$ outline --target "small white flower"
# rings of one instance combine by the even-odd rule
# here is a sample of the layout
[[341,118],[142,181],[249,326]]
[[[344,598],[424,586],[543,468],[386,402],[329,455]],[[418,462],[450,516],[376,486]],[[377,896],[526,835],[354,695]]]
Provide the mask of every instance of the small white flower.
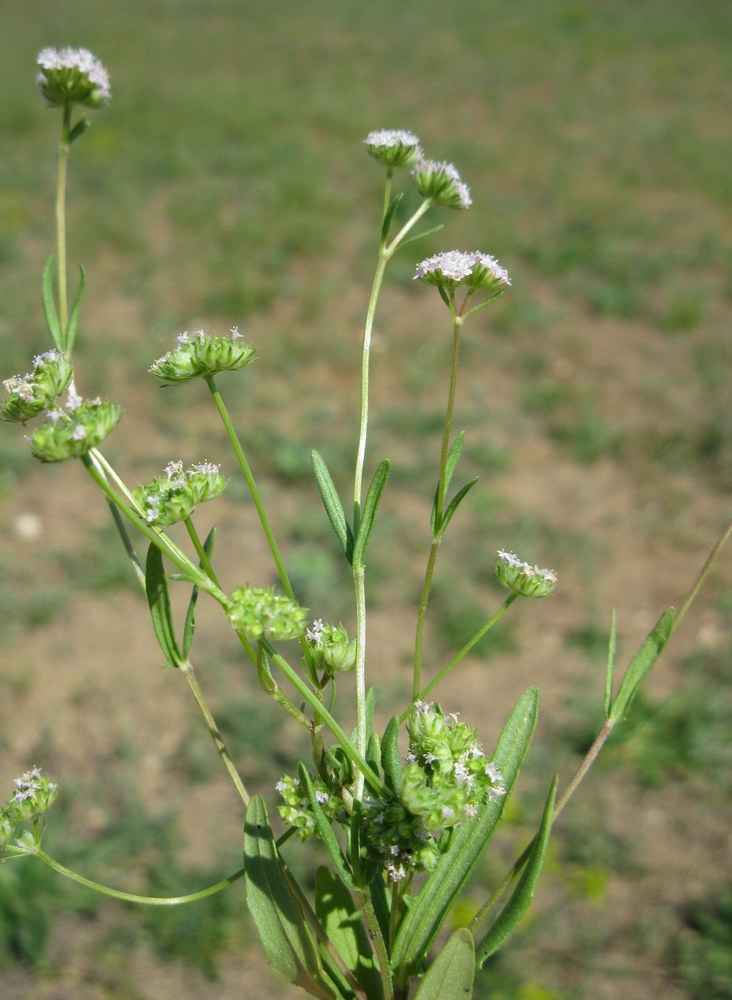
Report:
[[72,432],[71,436],[73,440],[84,440],[87,436],[87,432],[85,428],[82,424],[77,424]]
[[322,805],[326,803],[330,800],[330,796],[326,792],[318,790],[315,790],[315,798],[318,803]]
[[454,809],[448,806],[444,806],[442,809],[442,817],[445,819],[451,819],[454,817],[455,813]]
[[83,398],[70,388],[67,395],[66,408],[71,412],[73,412],[82,404]]

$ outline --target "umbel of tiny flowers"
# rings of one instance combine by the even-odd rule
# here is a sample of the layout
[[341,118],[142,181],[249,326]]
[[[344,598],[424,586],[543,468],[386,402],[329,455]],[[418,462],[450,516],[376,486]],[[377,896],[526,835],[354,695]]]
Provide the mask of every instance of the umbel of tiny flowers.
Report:
[[61,353],[54,349],[35,357],[33,371],[25,375],[17,375],[5,380],[3,384],[10,397],[0,408],[0,419],[7,421],[25,422],[51,406],[59,395],[66,390],[71,382],[73,373],[70,365]]
[[364,141],[370,155],[390,168],[397,167],[413,168],[421,159],[423,155],[418,137],[409,131],[383,129],[370,132]]
[[356,645],[355,640],[350,640],[342,626],[325,625],[321,619],[316,619],[304,634],[312,654],[312,662],[315,669],[323,671],[328,675],[337,672],[351,671],[355,667],[356,659]]
[[413,181],[420,194],[425,198],[429,198],[435,204],[457,209],[466,209],[473,205],[469,187],[461,180],[458,170],[453,164],[446,162],[421,159],[412,170]]
[[29,442],[33,455],[43,463],[54,463],[80,457],[100,444],[121,419],[121,408],[119,404],[98,398],[86,401],[70,390],[64,410],[54,409],[49,412],[46,421],[35,431]]
[[43,775],[40,768],[35,766],[14,780],[14,792],[0,809],[0,845],[8,841],[13,835],[15,824],[35,821],[47,811],[56,799],[59,786]]
[[449,292],[463,286],[470,295],[479,290],[495,294],[512,284],[508,273],[493,256],[479,251],[466,251],[453,250],[439,253],[424,260],[417,266],[414,277],[428,284],[435,285]]
[[553,570],[534,566],[521,560],[515,553],[499,550],[497,554],[495,573],[496,578],[500,584],[518,596],[542,598],[552,594],[556,586],[557,576]]
[[182,461],[172,461],[165,467],[163,475],[154,478],[150,484],[136,487],[133,491],[133,497],[143,511],[147,522],[161,526],[167,526],[186,520],[192,513],[196,505],[216,498],[221,495],[227,484],[227,479],[220,473],[220,466],[210,463],[194,464],[184,472]]
[[[286,775],[275,784],[275,789],[281,796],[284,803],[277,808],[281,817],[285,823],[297,830],[299,837],[304,840],[318,834],[315,816],[308,792],[299,779]],[[340,798],[331,792],[323,780],[317,778],[312,781],[315,798],[328,819],[332,821],[337,817],[346,818]]]
[[36,78],[39,89],[49,106],[67,106],[73,104],[80,104],[93,109],[97,109],[107,105],[111,97],[109,77],[107,71],[98,59],[86,49],[62,48],[64,49],[44,48],[37,56],[38,73]]
[[221,337],[210,335],[201,329],[192,335],[185,331],[176,338],[177,346],[150,365],[149,371],[166,384],[178,384],[198,377],[209,378],[220,372],[237,370],[246,366],[254,359],[255,351],[251,345],[243,340],[236,327],[230,330],[231,337]]
[[274,587],[266,588],[256,588],[247,586],[235,590],[231,596],[232,603],[227,610],[227,615],[231,624],[237,632],[241,632],[250,640],[268,639],[281,640],[295,639],[301,637],[305,631],[307,609],[301,607],[294,601],[276,591]]

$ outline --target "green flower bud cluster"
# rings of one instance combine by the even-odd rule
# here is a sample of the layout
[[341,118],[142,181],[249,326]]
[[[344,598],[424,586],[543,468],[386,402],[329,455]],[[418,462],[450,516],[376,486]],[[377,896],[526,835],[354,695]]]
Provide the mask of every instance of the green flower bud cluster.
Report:
[[175,461],[168,464],[164,470],[164,475],[154,478],[150,484],[136,487],[133,491],[133,497],[144,512],[147,523],[165,526],[174,524],[184,520],[190,516],[197,505],[220,496],[229,481],[221,474],[219,466],[211,463],[195,464],[184,472],[182,461]]
[[95,109],[101,108],[109,103],[111,96],[109,77],[105,67],[88,50],[67,48],[60,49],[44,48],[37,56],[37,64],[39,68],[37,83],[41,93],[50,106],[63,106],[77,103]]
[[44,463],[53,463],[80,457],[99,444],[117,424],[122,416],[119,404],[97,398],[86,402],[70,391],[66,407],[67,412],[56,409],[50,411],[44,424],[39,427],[29,440],[32,454]]
[[300,607],[296,602],[281,594],[277,593],[274,587],[266,588],[255,588],[246,586],[235,590],[232,595],[232,603],[227,612],[229,620],[235,630],[243,632],[248,638],[255,641],[264,638],[275,640],[295,639],[303,635],[306,625],[307,609]]
[[495,294],[501,292],[504,287],[512,285],[507,271],[490,255],[478,251],[468,252],[454,250],[437,254],[422,261],[416,268],[414,279],[420,279],[428,284],[435,285],[447,290],[453,290],[460,286],[465,286],[469,294],[482,290]]
[[457,209],[468,209],[472,204],[472,200],[468,186],[462,181],[454,164],[423,159],[417,163],[412,172],[412,176],[417,189],[423,197],[432,199],[436,204]]
[[356,661],[356,645],[355,640],[350,640],[342,626],[325,625],[321,619],[316,619],[305,634],[309,646],[311,650],[315,669],[324,672],[329,675],[338,672],[344,672],[354,669]]
[[475,730],[452,715],[445,716],[439,707],[418,701],[407,725],[410,741],[398,793],[389,801],[371,800],[366,804],[367,841],[371,853],[384,858],[389,877],[396,882],[412,871],[432,870],[439,859],[441,834],[476,814],[480,805],[506,794],[502,776],[494,763],[488,762]]
[[14,792],[0,809],[0,847],[5,846],[14,835],[16,824],[34,821],[46,812],[57,798],[58,785],[44,776],[38,767],[34,767],[14,780]]
[[192,336],[186,331],[177,337],[177,347],[157,360],[150,366],[149,371],[166,384],[177,384],[199,377],[209,377],[223,371],[237,370],[244,367],[254,359],[255,351],[253,347],[243,340],[236,327],[231,330],[231,338],[208,335],[202,329]]
[[[284,803],[277,808],[284,822],[297,829],[299,837],[304,840],[317,834],[316,821],[307,791],[301,784],[300,780],[286,775],[274,786],[276,790],[282,796]],[[336,819],[343,811],[339,797],[331,793],[321,779],[313,779],[313,786],[316,799],[330,822]]]
[[497,554],[495,573],[496,578],[500,584],[518,596],[541,598],[552,594],[556,586],[557,576],[553,570],[541,568],[522,561],[515,553],[499,550]]
[[370,155],[388,167],[405,167],[410,168],[416,165],[423,156],[419,140],[413,133],[402,130],[378,130],[369,133],[364,142]]
[[4,380],[3,384],[10,397],[0,408],[0,419],[7,421],[25,422],[52,406],[57,397],[66,390],[71,382],[73,373],[70,365],[61,353],[55,350],[51,350],[35,358],[32,372],[23,376],[19,375]]

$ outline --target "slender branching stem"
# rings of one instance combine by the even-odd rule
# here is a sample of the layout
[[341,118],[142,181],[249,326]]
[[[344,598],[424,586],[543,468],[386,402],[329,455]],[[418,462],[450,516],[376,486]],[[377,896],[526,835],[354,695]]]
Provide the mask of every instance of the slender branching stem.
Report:
[[[356,617],[357,621],[355,678],[356,692],[356,750],[363,758],[365,755],[368,737],[367,728],[366,694],[366,664],[365,660],[366,646],[366,612],[365,589],[365,568],[361,567],[355,567],[353,572],[356,603]],[[354,794],[357,799],[362,798],[364,787],[364,774],[359,770],[356,774],[354,789]]]
[[200,565],[216,585],[221,586],[196,529],[190,517],[186,517],[184,521],[185,526],[190,538],[199,557]]
[[68,868],[47,854],[39,847],[31,847],[12,845],[4,849],[17,852],[17,856],[25,855],[36,857],[58,873],[95,892],[127,902],[151,906],[175,906],[199,901],[224,890],[244,876],[245,872],[243,868],[217,883],[194,893],[172,897],[145,896],[118,890],[91,880]]
[[65,103],[63,110],[61,138],[59,148],[59,157],[57,181],[55,213],[56,217],[56,249],[57,285],[59,320],[61,335],[61,350],[66,354],[68,347],[67,338],[68,318],[67,268],[66,251],[66,224],[65,217],[68,162],[70,147],[69,139],[71,120],[71,104]]

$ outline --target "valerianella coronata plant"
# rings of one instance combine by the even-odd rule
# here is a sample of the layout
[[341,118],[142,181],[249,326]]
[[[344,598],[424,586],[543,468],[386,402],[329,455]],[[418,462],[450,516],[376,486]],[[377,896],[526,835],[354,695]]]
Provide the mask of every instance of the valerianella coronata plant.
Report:
[[[463,210],[471,204],[470,194],[453,164],[426,158],[413,132],[381,129],[366,136],[366,149],[386,170],[375,275],[364,324],[353,487],[345,503],[320,453],[311,452],[314,479],[353,600],[352,624],[331,624],[327,596],[310,622],[292,581],[241,439],[216,381],[220,373],[237,372],[242,380],[255,352],[233,327],[229,336],[185,332],[148,371],[168,386],[203,379],[255,508],[277,584],[266,577],[226,593],[214,567],[214,529],[201,541],[195,521],[198,506],[220,496],[227,483],[217,463],[174,460],[151,482],[131,489],[100,447],[122,416],[117,403],[81,397],[72,377],[72,354],[84,290],[83,272],[73,302],[67,302],[66,252],[52,256],[43,274],[44,319],[56,348],[36,357],[30,374],[6,378],[2,420],[21,423],[46,414],[29,437],[30,452],[45,463],[76,459],[114,511],[114,523],[148,603],[152,629],[166,661],[188,685],[243,809],[244,866],[221,882],[187,896],[153,899],[90,882],[47,855],[41,846],[45,814],[58,790],[36,767],[16,780],[13,794],[0,810],[0,861],[29,854],[97,891],[142,904],[178,905],[207,897],[244,878],[248,909],[269,963],[283,978],[321,1000],[406,1000],[416,986],[415,1000],[470,1000],[475,974],[517,928],[529,906],[542,868],[552,825],[637,693],[683,613],[664,611],[617,685],[613,681],[614,629],[611,637],[602,726],[583,762],[556,802],[557,778],[549,779],[543,807],[535,811],[536,834],[465,928],[453,929],[448,916],[491,843],[512,795],[536,725],[539,698],[533,686],[522,692],[503,727],[484,726],[484,733],[428,699],[520,597],[549,597],[558,577],[501,547],[495,563],[495,578],[508,593],[497,607],[484,607],[484,621],[439,668],[426,654],[427,625],[438,558],[450,525],[477,481],[474,477],[455,486],[465,435],[454,431],[460,347],[466,321],[512,285],[507,270],[486,251],[440,251],[416,264],[414,277],[433,287],[448,310],[452,344],[446,374],[444,423],[436,454],[431,512],[424,524],[426,569],[414,601],[414,654],[387,665],[403,679],[404,696],[372,688],[367,679],[374,656],[368,643],[367,556],[392,466],[386,458],[375,464],[368,451],[370,349],[382,281],[391,258],[432,233],[414,232],[423,215],[442,206]],[[274,833],[263,796],[250,793],[215,721],[193,668],[198,656],[195,605],[203,594],[219,609],[221,625],[238,645],[252,697],[271,697],[307,735],[308,751],[272,789],[281,829]],[[56,246],[65,249],[64,198],[69,148],[84,133],[85,119],[72,122],[74,105],[100,107],[109,101],[109,79],[99,61],[84,49],[42,50],[38,84],[47,103],[61,109]],[[320,839],[326,863],[300,886],[287,859],[301,839]],[[407,168],[422,200],[410,216],[395,223],[403,191],[393,192],[394,168]],[[187,590],[188,608],[179,618],[169,587]],[[732,525],[717,545],[692,591],[694,595]],[[480,537],[487,559],[494,542]],[[395,656],[387,647],[380,650],[380,660]]]

